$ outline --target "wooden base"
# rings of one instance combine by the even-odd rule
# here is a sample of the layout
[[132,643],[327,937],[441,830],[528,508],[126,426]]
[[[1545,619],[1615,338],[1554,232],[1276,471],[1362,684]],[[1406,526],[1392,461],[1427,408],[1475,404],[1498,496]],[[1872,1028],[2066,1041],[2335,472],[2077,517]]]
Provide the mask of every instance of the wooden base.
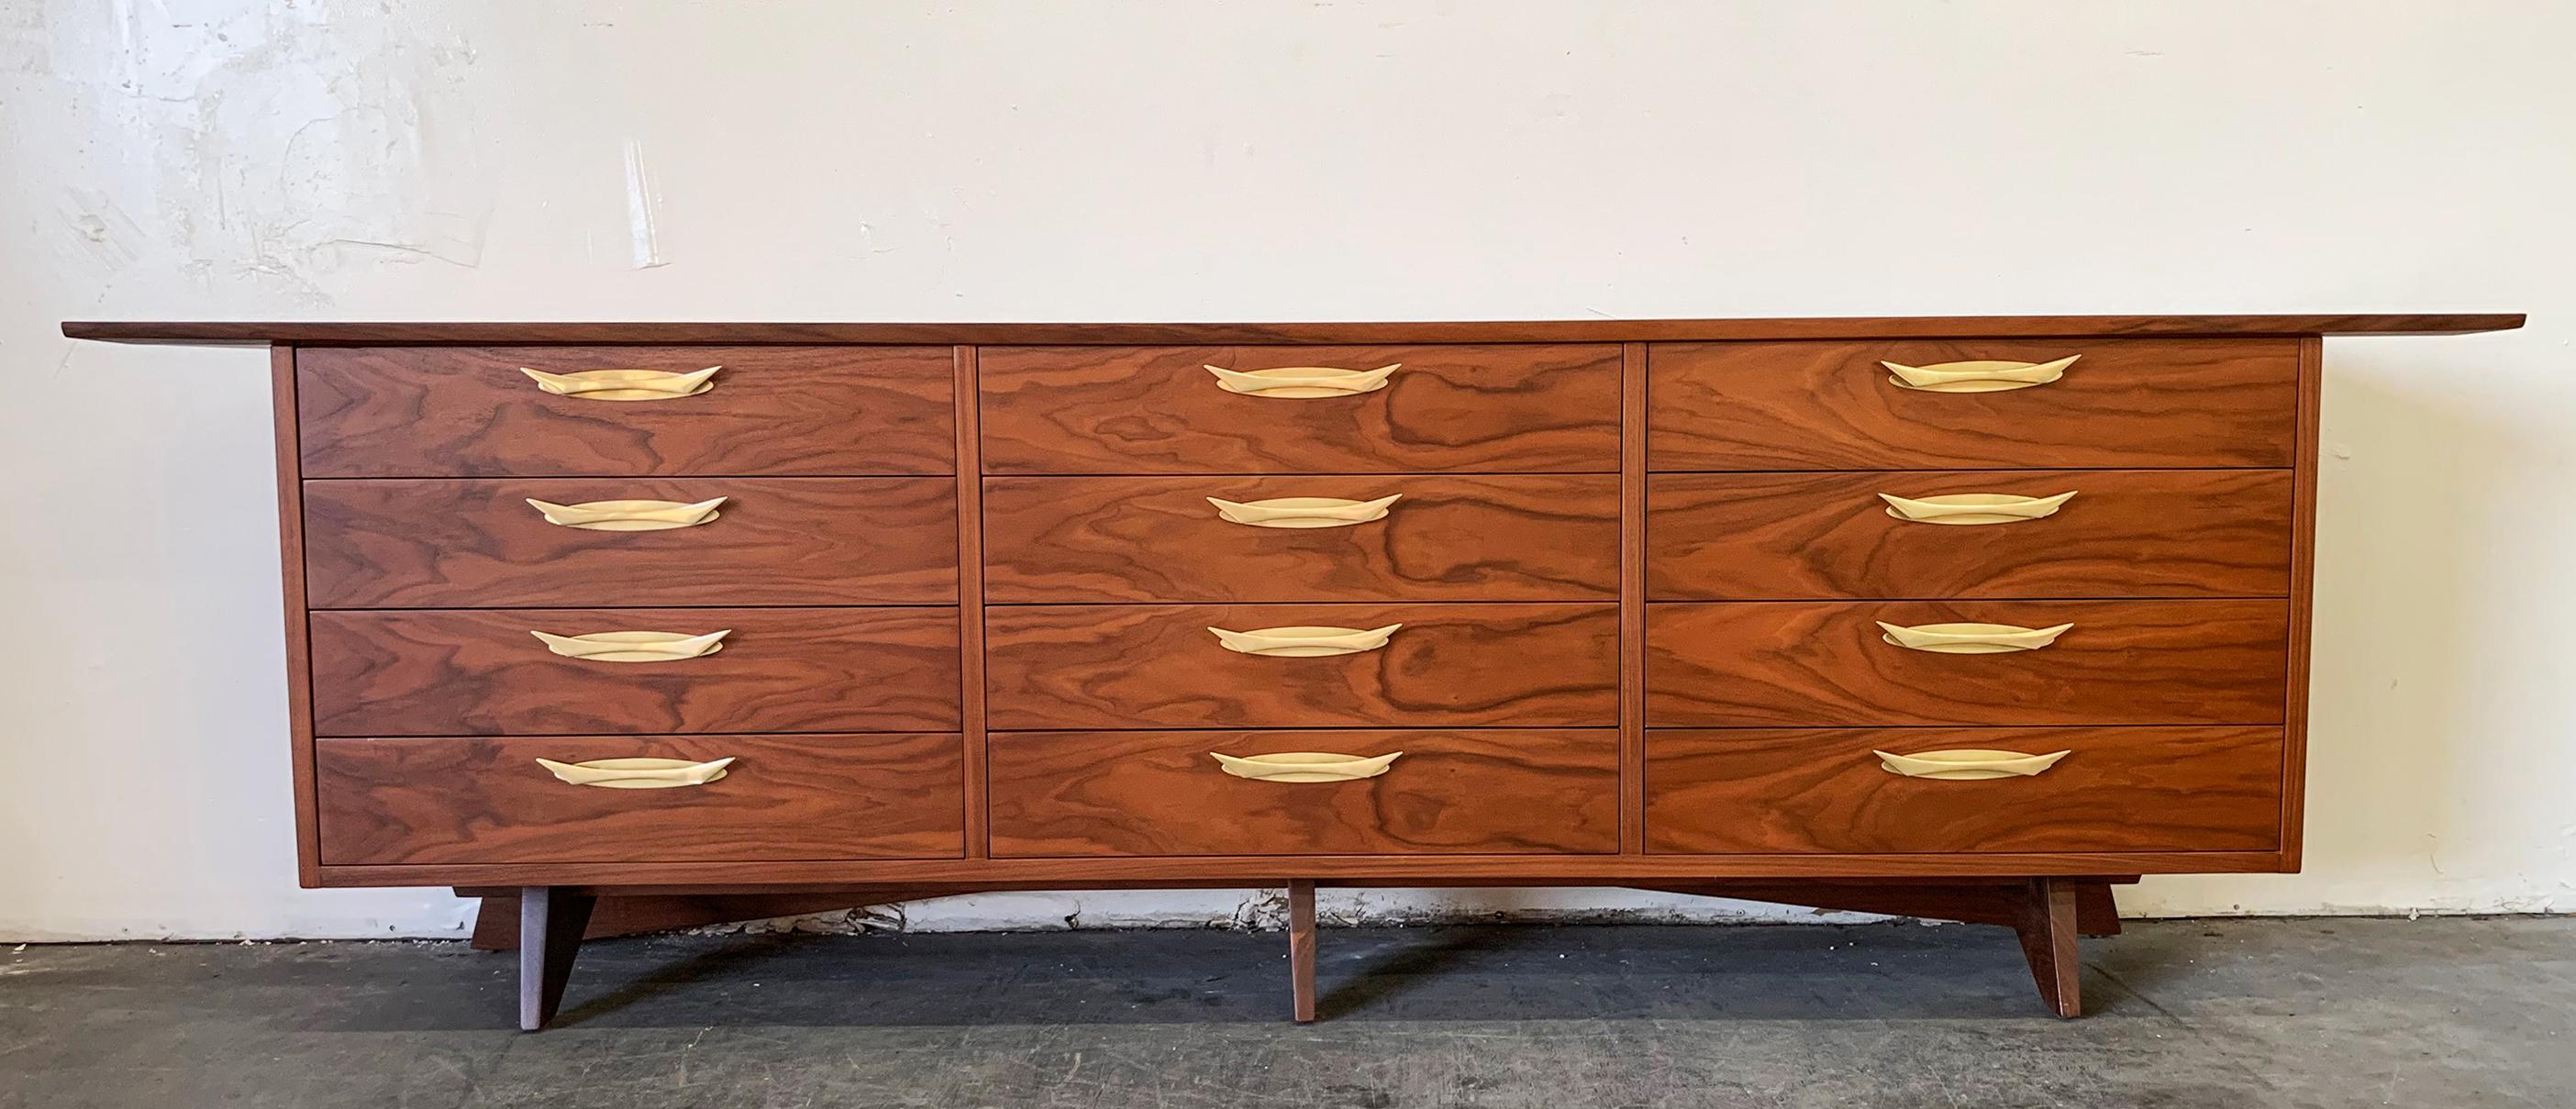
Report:
[[523,888],[519,898],[520,993],[520,1028],[532,1032],[543,1028],[556,1014],[596,899],[590,895],[550,887]]
[[[459,888],[458,894],[484,898],[473,941],[478,950],[521,950],[523,1029],[535,1030],[553,1018],[581,940],[829,911],[983,891],[994,887],[886,886],[759,892],[661,891],[629,894],[598,887]],[[1632,888],[1838,910],[2006,926],[2015,929],[2043,1003],[2059,1017],[2081,1015],[2077,937],[2117,935],[2121,930],[2110,886],[2137,881],[2136,876],[1905,880],[1734,881],[1642,886]],[[1315,892],[1320,885],[1367,884],[1293,879],[1287,883],[1288,932],[1293,1020],[1311,1022],[1317,1014]]]

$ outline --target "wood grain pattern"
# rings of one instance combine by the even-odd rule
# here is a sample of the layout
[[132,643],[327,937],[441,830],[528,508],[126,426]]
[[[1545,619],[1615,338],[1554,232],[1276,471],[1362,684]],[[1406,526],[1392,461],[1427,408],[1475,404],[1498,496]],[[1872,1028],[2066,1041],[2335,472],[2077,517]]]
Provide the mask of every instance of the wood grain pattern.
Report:
[[316,831],[316,801],[313,777],[313,732],[310,657],[302,500],[295,409],[296,383],[296,350],[280,344],[269,351],[281,566],[289,748],[299,884],[306,889],[319,885],[320,855]]
[[[1612,599],[1618,595],[1619,485],[1611,475],[1510,475],[1483,477],[1405,475],[1273,477],[1004,477],[985,480],[986,598],[995,603],[1299,602],[1404,599],[1500,601]],[[1284,497],[1332,497],[1366,501],[1392,495],[1403,497],[1380,520],[1338,528],[1286,529],[1249,526],[1222,520],[1208,496],[1238,502]]]
[[1317,997],[1315,962],[1316,936],[1315,883],[1308,879],[1292,879],[1287,886],[1286,897],[1288,912],[1288,952],[1291,971],[1292,1020],[1302,1023],[1316,1019]]
[[[311,603],[320,608],[475,606],[786,605],[958,604],[957,487],[953,478],[732,478],[403,479],[315,481],[304,491]],[[697,526],[659,531],[613,532],[555,526],[526,503],[529,498],[560,504],[639,498],[691,503],[725,497],[717,519]]]
[[[1660,729],[1649,732],[1647,831],[1651,851],[1672,853],[1804,853],[2229,851],[2278,847],[2282,734],[2279,727],[2128,727],[2124,728]],[[2030,777],[1959,781],[1910,778],[1884,771],[1873,749],[1903,754],[1944,749],[2008,750],[2033,754],[2072,751],[2046,771]]]
[[1647,603],[1648,500],[1647,443],[1643,430],[1649,409],[1646,344],[1633,342],[1623,345],[1622,384],[1620,641],[1619,664],[1621,791],[1621,852],[1636,856],[1644,853],[1645,771],[1644,632]]
[[[1654,346],[1649,352],[1652,382],[1651,465],[1656,470],[1802,470],[2057,467],[2286,467],[2291,464],[2298,382],[2295,339],[2081,341],[2000,339],[1957,342],[1756,343]],[[1891,385],[1881,359],[1917,366],[1972,359],[2048,361],[2074,354],[2083,356],[2058,382],[2012,391],[1970,394],[1921,392]]]
[[[322,846],[328,863],[664,862],[957,857],[962,849],[962,805],[958,785],[959,737],[953,734],[366,738],[322,740],[318,750]],[[621,757],[736,760],[721,779],[700,786],[664,789],[609,789],[561,783],[533,760],[572,762]]]
[[[1616,605],[1607,604],[1415,604],[998,607],[987,610],[988,722],[995,729],[1086,729],[1148,727],[1303,727],[1612,726],[1617,722]],[[1249,655],[1225,649],[1206,629],[1250,630],[1283,626],[1377,627],[1405,624],[1381,649],[1337,656],[1290,658]]]
[[2045,877],[2030,878],[2024,913],[2014,926],[2042,1000],[2054,1015],[2069,1019],[2081,1016],[2079,938],[2077,892],[2071,883]]
[[[316,733],[327,736],[755,732],[955,731],[960,725],[958,614],[950,608],[692,608],[351,611],[313,613]],[[556,656],[528,633],[534,629],[569,635],[612,630],[651,630],[699,634],[722,629],[733,631],[714,655],[666,663],[607,663]]]
[[[994,737],[990,764],[994,855],[1003,857],[1612,852],[1618,849],[1618,738],[1614,730],[1492,730],[1019,732]],[[1287,783],[1248,780],[1223,773],[1210,752],[1242,757],[1292,751],[1318,751],[1366,757],[1401,751],[1403,755],[1378,777],[1347,782]]]
[[[306,351],[298,364],[304,477],[947,474],[954,470],[951,356],[948,348],[612,347],[322,348]],[[547,395],[518,371],[522,365],[549,372],[626,368],[690,371],[721,365],[714,389],[696,396],[643,402],[607,402]]]
[[[1647,628],[1647,713],[1653,727],[1911,725],[2279,724],[2288,605],[2281,599],[2252,600],[1666,603],[1651,606]],[[2037,628],[2072,622],[2076,626],[2044,649],[1975,655],[1922,652],[1887,644],[1874,620],[1903,626],[1977,621]]]
[[2526,317],[2518,313],[2347,313],[2343,314],[2064,315],[1438,321],[1394,322],[980,322],[976,323],[587,321],[583,322],[383,321],[376,322],[242,321],[67,321],[61,326],[65,337],[103,341],[192,344],[270,343],[468,345],[521,344],[1184,344],[1500,342],[1585,342],[1998,337],[2457,334],[2520,328]]
[[[1132,347],[989,347],[979,351],[985,464],[987,473],[1244,473],[1615,472],[1619,466],[1618,347],[1457,345],[1287,348],[1248,346]],[[1304,365],[1372,370],[1393,362],[1404,365],[1381,391],[1342,397],[1290,399],[1241,395],[1221,390],[1204,364],[1243,371]]]
[[[1828,472],[1784,474],[1664,474],[1650,479],[1647,570],[1651,596],[1658,600],[1995,597],[2049,598],[2278,596],[2287,593],[2292,549],[2292,473],[2285,470],[2088,470],[2063,471]],[[2004,524],[1961,527],[1892,518],[1878,493],[1910,498],[1966,493],[1996,493],[2043,497],[2070,491],[2079,493],[2050,517]]]

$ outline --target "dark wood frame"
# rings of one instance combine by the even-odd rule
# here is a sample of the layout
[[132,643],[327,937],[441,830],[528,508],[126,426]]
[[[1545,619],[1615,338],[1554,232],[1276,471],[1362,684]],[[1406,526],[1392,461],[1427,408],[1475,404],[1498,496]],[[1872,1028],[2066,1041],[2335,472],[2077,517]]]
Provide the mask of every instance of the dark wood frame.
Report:
[[[533,1029],[552,1017],[582,938],[997,889],[1279,885],[1281,857],[992,859],[988,857],[978,347],[996,344],[1150,344],[1615,342],[1621,344],[1620,847],[1619,855],[1295,856],[1288,885],[1294,1015],[1313,1019],[1314,889],[1332,884],[1407,886],[1601,884],[2014,926],[2044,1000],[2061,1016],[2080,1013],[2074,936],[2117,931],[2108,887],[2142,873],[2292,871],[2299,867],[2322,345],[2324,334],[2450,334],[2520,327],[2514,314],[2069,316],[1719,320],[1256,324],[245,323],[70,322],[66,337],[128,342],[270,344],[299,876],[304,887],[451,885],[487,898],[477,946],[507,946],[512,916],[523,963],[522,1025]],[[319,853],[296,378],[296,347],[362,345],[694,344],[939,344],[953,347],[963,701],[962,858],[832,862],[322,866]],[[2267,336],[2297,339],[2299,370],[2282,821],[2278,850],[1948,855],[1651,855],[1645,849],[1644,637],[1647,445],[1647,343],[1672,341],[2105,337],[2109,336]]]

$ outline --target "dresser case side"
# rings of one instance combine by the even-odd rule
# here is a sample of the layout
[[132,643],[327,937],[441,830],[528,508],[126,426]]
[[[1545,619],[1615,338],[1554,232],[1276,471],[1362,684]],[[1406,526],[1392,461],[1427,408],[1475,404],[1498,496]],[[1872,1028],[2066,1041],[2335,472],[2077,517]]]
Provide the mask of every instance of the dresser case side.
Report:
[[2295,450],[2290,595],[2284,731],[2280,871],[2287,873],[2301,870],[2313,606],[2313,581],[2322,395],[2322,336],[2309,336],[2300,339],[2299,404]]
[[308,606],[305,578],[304,520],[298,423],[296,352],[291,344],[272,344],[270,354],[284,636],[295,831],[299,884],[304,888],[320,888],[323,884],[320,863],[312,717]]

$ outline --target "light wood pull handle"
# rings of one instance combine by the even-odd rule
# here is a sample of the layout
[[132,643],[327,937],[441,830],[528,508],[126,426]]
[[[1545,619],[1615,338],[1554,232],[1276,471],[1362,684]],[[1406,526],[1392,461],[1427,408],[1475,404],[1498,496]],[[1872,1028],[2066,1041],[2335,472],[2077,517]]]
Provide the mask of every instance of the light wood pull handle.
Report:
[[1873,749],[1886,771],[1904,776],[1945,780],[1979,780],[2038,775],[2072,752],[2065,750],[2043,755],[2032,755],[2010,751],[1975,749],[1950,749],[1901,755]]
[[532,630],[530,634],[539,639],[553,654],[587,661],[629,663],[677,661],[709,655],[721,650],[721,642],[732,630],[727,629],[693,636],[659,631],[618,631],[562,636]]
[[2077,493],[2069,492],[2038,498],[2008,494],[1952,494],[1913,499],[1882,493],[1877,496],[1886,503],[1888,516],[1907,521],[1949,525],[1981,525],[2011,523],[2042,518],[2052,515]]
[[1402,495],[1398,494],[1367,501],[1310,497],[1275,498],[1249,502],[1234,502],[1212,497],[1204,498],[1218,509],[1219,518],[1231,523],[1264,528],[1297,529],[1345,527],[1386,518],[1390,508]]
[[1314,752],[1294,752],[1238,757],[1212,752],[1224,773],[1241,778],[1282,783],[1342,782],[1370,778],[1386,773],[1391,764],[1404,753],[1400,751],[1373,757]]
[[1267,628],[1240,632],[1211,627],[1207,628],[1225,648],[1242,653],[1276,657],[1316,657],[1352,654],[1382,648],[1402,623],[1364,630],[1341,627],[1297,626]]
[[727,767],[736,760],[733,756],[702,763],[676,759],[639,757],[593,760],[570,764],[544,759],[535,760],[560,781],[575,785],[622,789],[648,789],[686,787],[706,784],[725,777]]
[[1885,642],[1912,650],[1956,654],[1982,654],[2034,650],[2048,646],[2075,625],[2071,623],[2037,629],[2009,625],[1976,623],[1942,623],[1907,627],[1877,621]]
[[1328,367],[1289,367],[1241,371],[1210,365],[1202,367],[1215,375],[1218,386],[1230,392],[1252,396],[1297,399],[1345,396],[1376,391],[1385,387],[1389,378],[1402,364],[1396,363],[1365,371]]
[[651,370],[591,370],[557,374],[520,366],[520,371],[549,394],[599,401],[638,401],[665,400],[707,392],[715,386],[712,379],[721,367],[715,366],[688,373]]
[[683,503],[660,500],[614,500],[565,505],[529,498],[526,503],[539,511],[547,523],[563,527],[603,531],[646,531],[684,528],[712,522],[721,516],[717,510],[728,498],[718,497],[694,503]]
[[1948,393],[1974,393],[2013,390],[2034,387],[2059,380],[2067,367],[2082,356],[2071,355],[2054,361],[2039,363],[2012,361],[1961,361],[1918,367],[1883,361],[1879,364],[1891,372],[1890,383],[1906,389]]

